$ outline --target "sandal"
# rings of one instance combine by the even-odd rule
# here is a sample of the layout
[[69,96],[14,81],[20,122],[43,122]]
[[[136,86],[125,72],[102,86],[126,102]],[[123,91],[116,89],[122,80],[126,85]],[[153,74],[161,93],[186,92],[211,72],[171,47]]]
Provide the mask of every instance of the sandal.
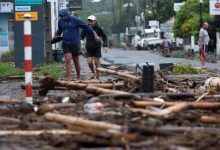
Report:
[[90,79],[94,79],[96,76],[96,74],[94,72],[90,77]]

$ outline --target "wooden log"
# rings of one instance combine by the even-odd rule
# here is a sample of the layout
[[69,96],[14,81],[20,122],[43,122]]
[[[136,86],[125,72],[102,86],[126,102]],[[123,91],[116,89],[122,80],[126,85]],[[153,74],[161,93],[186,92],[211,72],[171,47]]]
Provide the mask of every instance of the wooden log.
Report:
[[68,130],[0,130],[0,135],[3,136],[7,136],[11,135],[16,136],[38,136],[42,134],[47,134],[62,135],[68,135],[66,134],[73,135],[79,135],[80,133],[81,132],[77,132]]
[[197,102],[199,103],[195,102],[163,102],[147,101],[133,101],[132,104],[137,107],[144,107],[149,106],[160,107],[162,106],[167,107],[175,105],[179,103],[184,103],[188,104],[189,108],[194,109],[220,109],[220,102]]
[[203,132],[206,133],[215,134],[220,135],[220,128],[212,127],[196,127],[180,126],[182,127],[178,126],[162,126],[155,129],[158,131],[162,131],[171,132],[176,133],[174,132],[179,133],[188,132],[192,133],[193,131],[199,133]]
[[184,110],[188,109],[189,105],[188,107],[188,104],[184,103],[180,103],[175,105],[174,105],[160,111],[152,111],[144,109],[134,108],[129,108],[130,111],[135,112],[140,112],[148,116],[161,117],[171,117],[169,116],[175,113],[177,113]]
[[133,75],[123,73],[113,70],[101,68],[96,69],[100,72],[105,73],[116,75],[120,77],[126,78],[139,83],[141,80],[141,78]]
[[147,93],[142,96],[147,97],[151,97],[152,98],[160,96],[167,97],[171,99],[176,100],[177,98],[177,100],[181,99],[194,98],[195,96],[195,94],[189,93]]
[[[160,76],[166,81],[169,83],[173,84],[178,85],[178,84],[175,80],[167,78],[162,72],[163,71],[158,71],[160,70],[157,71]],[[170,69],[168,66],[166,69]],[[170,66],[170,67],[174,67],[172,66],[174,65]]]
[[66,125],[71,126],[78,126],[87,128],[91,128],[99,130],[109,130],[109,129],[121,131],[120,130],[123,128],[119,125],[113,124],[102,122],[87,120],[81,118],[69,116],[59,115],[61,114],[50,113],[46,113],[45,116],[46,119],[50,121],[55,121],[66,124]]
[[115,90],[111,90],[97,87],[89,86],[86,88],[86,92],[90,94],[100,95],[101,94],[130,94],[127,92],[119,91]]
[[120,88],[124,88],[125,86],[125,84],[123,83],[111,83],[113,84],[105,83],[95,83],[89,84],[81,83],[77,83],[73,81],[66,81],[56,80],[53,78],[49,76],[44,76],[46,77],[41,77],[40,76],[39,81],[41,84],[41,88],[42,88],[39,92],[40,95],[45,96],[49,90],[53,89],[58,86],[59,87],[65,87],[69,89],[78,90],[85,90],[87,86],[91,85],[93,86],[106,88],[111,89],[116,88],[116,89]]
[[211,124],[220,124],[220,117],[210,116],[202,116],[201,118],[201,122]]
[[97,83],[89,84],[81,83],[77,83],[70,81],[72,82],[66,81],[56,81],[56,86],[60,86],[65,87],[76,90],[85,90],[87,86],[91,86],[105,88],[110,89],[117,88],[115,89],[124,88],[125,86],[125,84],[123,83],[111,83],[113,84],[105,83]]
[[117,138],[121,139],[121,138],[131,141],[136,141],[138,138],[139,140],[138,135],[134,134],[122,133],[120,132],[116,133],[118,132],[104,131],[99,129],[91,128],[84,127],[78,126],[69,126],[67,127],[71,130],[76,131],[83,133],[87,133],[95,135],[103,135],[108,136],[112,138]]
[[103,83],[107,83],[107,81],[104,81],[93,79],[89,80],[78,80],[73,82],[78,83],[91,84]]
[[0,104],[18,104],[23,102],[23,101],[15,99],[11,99],[7,100],[3,99],[0,99]]
[[[38,84],[34,84],[32,85],[32,89],[36,90],[34,89],[40,89],[42,87]],[[25,84],[21,84],[21,88],[24,89],[26,88],[26,85]]]
[[0,124],[20,124],[21,122],[21,120],[15,118],[7,117],[0,117]]
[[55,104],[45,104],[41,105],[38,109],[38,113],[42,114],[48,112],[55,110],[63,109],[66,108],[70,108],[75,106],[75,104],[69,103],[55,103],[57,104],[53,103]]
[[79,83],[75,83],[71,81],[56,81],[55,87],[56,86],[66,87],[74,90],[84,90],[87,86],[87,84]]
[[139,132],[143,134],[143,135],[147,135],[149,136],[153,135],[165,137],[169,136],[169,137],[175,134],[182,134],[186,132],[189,132],[191,135],[193,132],[197,134],[198,133],[206,133],[215,135],[219,136],[220,134],[220,128],[212,127],[196,127],[182,126],[168,125],[157,127],[147,127],[146,129],[146,126],[134,125],[135,124],[128,126],[128,131],[133,132],[135,131],[139,133]]
[[104,98],[119,99],[140,99],[142,98],[138,95],[133,94],[135,93],[125,93],[127,94],[123,93],[125,94],[104,94],[97,96],[101,99]]
[[68,81],[56,80],[51,77],[47,76],[43,78],[40,78],[41,87],[46,87],[44,88],[52,89],[56,86],[64,87],[75,90],[85,90],[88,85],[93,86],[105,88],[111,89],[114,88],[124,88],[125,86],[125,84],[123,83],[106,83],[94,82],[88,83],[90,82],[84,83],[83,83],[72,81]]
[[164,113],[166,115],[173,113],[177,113],[187,109],[189,108],[189,105],[186,103],[180,103],[175,105],[174,105],[167,108],[162,111],[162,113]]
[[22,76],[10,76],[5,78],[7,81],[7,79],[10,80],[23,80],[24,79],[24,75]]
[[134,113],[139,112],[148,116],[161,117],[162,116],[161,113],[147,110],[138,108],[128,108],[129,111],[134,112]]
[[165,90],[168,92],[176,93],[180,92],[180,91],[174,88],[170,88],[166,87]]
[[[7,80],[21,80],[25,79],[24,75],[20,76],[11,76],[4,78]],[[43,78],[46,76],[33,76],[33,79],[38,80]]]

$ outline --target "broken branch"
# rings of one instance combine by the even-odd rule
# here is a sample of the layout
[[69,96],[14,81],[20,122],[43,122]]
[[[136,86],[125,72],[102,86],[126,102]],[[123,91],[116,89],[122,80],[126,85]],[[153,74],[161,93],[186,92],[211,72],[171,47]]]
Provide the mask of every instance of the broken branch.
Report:
[[119,125],[113,124],[102,122],[87,120],[81,118],[69,116],[59,115],[61,114],[50,113],[46,113],[45,116],[46,119],[50,121],[55,121],[66,124],[66,125],[73,126],[78,126],[88,128],[98,129],[103,130],[107,130],[111,129],[116,130],[120,130],[123,128]]
[[86,92],[90,94],[100,95],[101,94],[129,94],[131,93],[121,91],[113,90],[106,89],[97,87],[89,86],[86,88]]
[[42,114],[48,112],[59,109],[68,108],[74,107],[75,105],[76,104],[66,103],[57,103],[55,104],[44,104],[39,107],[38,112],[38,113]]
[[185,103],[189,105],[189,108],[196,109],[219,109],[220,107],[220,103],[218,102],[197,102],[199,103],[195,102],[163,102],[147,101],[133,101],[132,104],[137,107],[142,107],[151,106],[160,107],[162,106],[167,107],[175,105],[179,103]]
[[202,116],[201,118],[201,122],[211,124],[219,124],[220,122],[220,118],[219,117],[211,116]]
[[123,73],[113,70],[101,68],[96,69],[100,72],[105,73],[116,75],[120,77],[126,78],[132,80],[136,82],[140,82],[141,78],[133,75]]

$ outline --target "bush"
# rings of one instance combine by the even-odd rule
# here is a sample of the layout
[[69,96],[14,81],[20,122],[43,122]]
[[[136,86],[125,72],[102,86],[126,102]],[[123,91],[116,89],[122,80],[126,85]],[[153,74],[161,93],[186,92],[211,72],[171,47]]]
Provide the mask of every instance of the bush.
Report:
[[24,70],[22,69],[17,68],[13,65],[8,63],[2,62],[0,62],[0,78],[5,78],[9,76],[11,76],[24,75]]
[[171,53],[171,57],[178,58],[194,59],[196,58],[196,55],[195,55],[193,50],[191,49],[190,49],[186,51],[185,50],[179,51],[175,51]]
[[186,64],[176,64],[174,65],[173,74],[177,75],[184,74],[202,74],[206,73],[206,71],[202,69],[198,69],[194,68],[191,64],[184,65]]
[[[48,64],[41,66],[33,71],[33,76],[40,76],[49,75],[55,78],[55,79],[62,78],[64,70],[62,64],[56,63],[52,63],[54,64]],[[10,76],[23,76],[25,75],[24,70],[23,68],[16,68],[13,64],[9,63],[3,62],[0,61],[0,79],[2,79],[6,78]]]
[[47,64],[43,65],[36,69],[35,70],[33,74],[35,75],[33,76],[40,76],[49,75],[55,78],[55,79],[62,78],[63,76],[64,71],[63,66],[62,64],[58,63],[53,63],[51,64]]

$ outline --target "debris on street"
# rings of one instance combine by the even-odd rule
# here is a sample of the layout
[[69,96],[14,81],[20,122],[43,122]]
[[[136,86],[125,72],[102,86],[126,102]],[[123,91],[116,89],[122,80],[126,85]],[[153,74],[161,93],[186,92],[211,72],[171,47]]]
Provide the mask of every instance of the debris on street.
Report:
[[[211,77],[213,70],[206,76],[198,76],[190,74],[180,76],[173,74],[169,67],[162,70],[156,70],[154,73],[154,93],[146,93],[142,92],[142,74],[133,72],[127,67],[122,70],[103,68],[98,69],[102,75],[101,80],[93,80],[67,81],[54,78],[48,75],[34,78],[34,97],[34,105],[24,103],[22,98],[12,98],[0,99],[0,129],[1,141],[7,141],[8,144],[0,145],[0,148],[5,148],[18,147],[18,149],[22,149],[24,143],[26,148],[31,149],[57,149],[61,150],[80,149],[144,149],[148,148],[159,149],[209,149],[207,148],[217,149],[220,145],[220,105],[218,93],[219,91],[219,77]],[[12,77],[1,83],[5,85],[18,84],[17,93],[22,92],[25,88],[22,84],[22,78],[16,77]]]

